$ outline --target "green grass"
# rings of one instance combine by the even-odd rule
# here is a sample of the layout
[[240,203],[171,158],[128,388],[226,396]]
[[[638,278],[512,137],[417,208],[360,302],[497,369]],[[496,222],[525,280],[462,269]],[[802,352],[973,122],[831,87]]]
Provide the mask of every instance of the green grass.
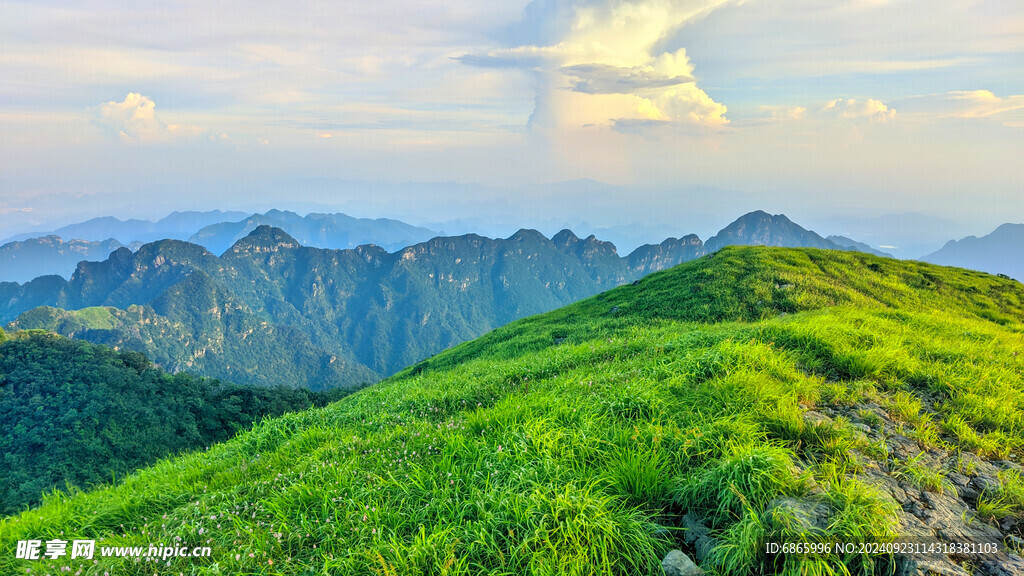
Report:
[[[800,417],[804,409],[828,403],[851,407],[870,399],[899,415],[908,427],[959,450],[1018,456],[1024,443],[1024,363],[1016,354],[1022,343],[1022,285],[984,274],[849,253],[759,248],[732,248],[545,315],[522,320],[444,353],[325,408],[271,419],[210,450],[165,460],[114,485],[70,496],[53,493],[41,507],[0,522],[0,547],[13,550],[16,539],[85,536],[112,545],[177,541],[210,545],[215,556],[207,560],[173,560],[170,566],[106,559],[93,566],[59,561],[30,563],[0,554],[0,573],[53,570],[69,565],[85,574],[384,574],[591,575],[659,574],[664,552],[682,546],[682,514],[697,513],[720,541],[703,568],[723,574],[865,574],[884,569],[887,558],[825,556],[806,561],[763,553],[765,542],[812,537],[827,541],[887,540],[895,537],[895,504],[858,480],[850,449],[873,453],[841,418],[815,427]],[[809,500],[830,510],[829,526],[816,532],[770,507],[772,502],[784,497]],[[947,489],[913,462],[900,462],[902,473],[924,487]],[[1020,478],[1005,477],[999,497],[1023,504]]]
[[1008,516],[1020,516],[1024,511],[1024,480],[1019,473],[1013,470],[1005,470],[999,474],[999,487],[992,493],[983,493],[979,498],[977,509],[980,517],[987,521],[1000,520]]
[[120,322],[114,315],[110,308],[100,306],[83,308],[79,310],[69,311],[43,306],[26,313],[26,320],[29,321],[39,329],[55,331],[59,328],[71,332],[94,329],[106,330],[113,329],[119,326]]
[[921,462],[925,454],[921,453],[903,461],[894,461],[893,466],[893,476],[898,479],[907,481],[912,485],[922,490],[940,493],[950,491],[955,494],[956,490],[946,477],[942,470]]

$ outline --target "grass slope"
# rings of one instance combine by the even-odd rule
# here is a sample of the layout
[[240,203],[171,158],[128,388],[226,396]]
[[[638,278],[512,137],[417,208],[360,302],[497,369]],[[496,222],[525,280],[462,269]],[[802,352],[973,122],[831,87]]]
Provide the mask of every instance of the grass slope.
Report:
[[[994,458],[1016,457],[1024,445],[1024,363],[1017,353],[1024,343],[1024,286],[984,274],[843,252],[735,247],[542,316],[527,318],[437,356],[326,408],[274,418],[208,451],[165,460],[114,485],[71,496],[53,495],[41,507],[0,522],[0,549],[14,550],[16,540],[88,537],[108,546],[179,542],[212,546],[212,559],[159,562],[101,559],[95,565],[66,560],[25,562],[0,554],[0,573],[82,570],[82,574],[660,574],[660,558],[685,539],[683,514],[700,518],[717,542],[701,567],[722,574],[882,572],[891,568],[883,557],[830,555],[812,561],[764,554],[764,542],[803,538],[855,541],[893,539],[899,528],[896,504],[861,478],[869,461],[898,467],[904,476],[942,490],[944,470],[930,476],[913,462],[892,461],[883,441],[870,441],[842,417],[814,427],[803,416],[808,407],[878,405],[920,446]],[[784,513],[777,503],[785,496],[821,504],[831,512],[828,527],[815,531]],[[985,504],[1005,517],[1021,513],[1024,497],[1011,475]]]

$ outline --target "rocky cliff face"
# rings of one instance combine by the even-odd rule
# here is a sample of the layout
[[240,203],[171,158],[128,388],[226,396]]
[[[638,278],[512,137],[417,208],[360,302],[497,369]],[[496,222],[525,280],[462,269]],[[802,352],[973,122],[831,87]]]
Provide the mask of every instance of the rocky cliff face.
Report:
[[706,253],[704,245],[700,238],[691,234],[678,239],[674,238],[667,239],[658,245],[646,245],[638,248],[628,256],[627,260],[629,269],[635,273],[659,271],[673,267],[679,263],[695,259]]

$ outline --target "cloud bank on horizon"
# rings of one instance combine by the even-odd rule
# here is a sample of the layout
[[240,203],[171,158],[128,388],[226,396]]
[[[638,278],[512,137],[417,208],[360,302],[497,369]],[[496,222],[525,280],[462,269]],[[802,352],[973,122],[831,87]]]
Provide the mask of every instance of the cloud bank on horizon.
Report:
[[[332,197],[322,185],[303,189],[299,180],[480,183],[461,204],[467,212],[487,189],[510,195],[545,182],[586,178],[612,183],[607,195],[633,191],[630,210],[615,210],[615,197],[577,206],[591,220],[612,226],[638,217],[669,222],[689,211],[709,210],[708,188],[745,204],[735,207],[873,213],[915,210],[985,219],[1024,219],[1024,6],[1015,0],[952,0],[941,7],[917,0],[387,0],[372,3],[176,2],[134,4],[105,0],[28,3],[3,0],[0,35],[0,152],[7,160],[0,174],[0,232],[82,211],[153,214],[168,208],[233,208],[285,198],[329,205],[352,201],[343,191]],[[391,186],[388,215],[409,217],[431,200]],[[553,204],[540,192],[527,197],[538,211]]]

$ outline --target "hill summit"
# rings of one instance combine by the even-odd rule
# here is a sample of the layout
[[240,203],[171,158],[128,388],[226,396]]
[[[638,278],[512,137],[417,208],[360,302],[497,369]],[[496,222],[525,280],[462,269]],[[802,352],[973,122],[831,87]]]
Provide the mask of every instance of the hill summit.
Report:
[[253,231],[243,238],[240,239],[227,251],[232,254],[253,254],[277,252],[283,250],[299,248],[301,244],[281,229],[267,225],[259,225]]
[[848,249],[822,237],[812,231],[807,230],[792,221],[783,214],[771,215],[763,211],[759,210],[743,215],[707,241],[706,248],[708,252],[714,252],[728,245],[756,245],[786,247],[802,247],[844,250]]
[[[731,246],[719,252],[542,315],[522,319],[429,359],[322,409],[271,419],[210,450],[169,459],[110,486],[70,496],[52,495],[39,508],[0,522],[0,547],[31,538],[95,538],[107,546],[146,546],[155,540],[209,545],[217,557],[157,564],[107,557],[86,568],[94,571],[127,572],[404,574],[655,575],[685,554],[703,569],[716,574],[1015,574],[1024,569],[1019,553],[1024,490],[1019,460],[1024,450],[1024,361],[1019,354],[1024,326],[1024,285],[985,274],[851,252]],[[872,553],[861,544],[931,544],[931,552]],[[2,555],[0,573],[23,573],[40,565]],[[771,544],[818,544],[817,552],[780,553]],[[59,562],[40,561],[55,572]]]

